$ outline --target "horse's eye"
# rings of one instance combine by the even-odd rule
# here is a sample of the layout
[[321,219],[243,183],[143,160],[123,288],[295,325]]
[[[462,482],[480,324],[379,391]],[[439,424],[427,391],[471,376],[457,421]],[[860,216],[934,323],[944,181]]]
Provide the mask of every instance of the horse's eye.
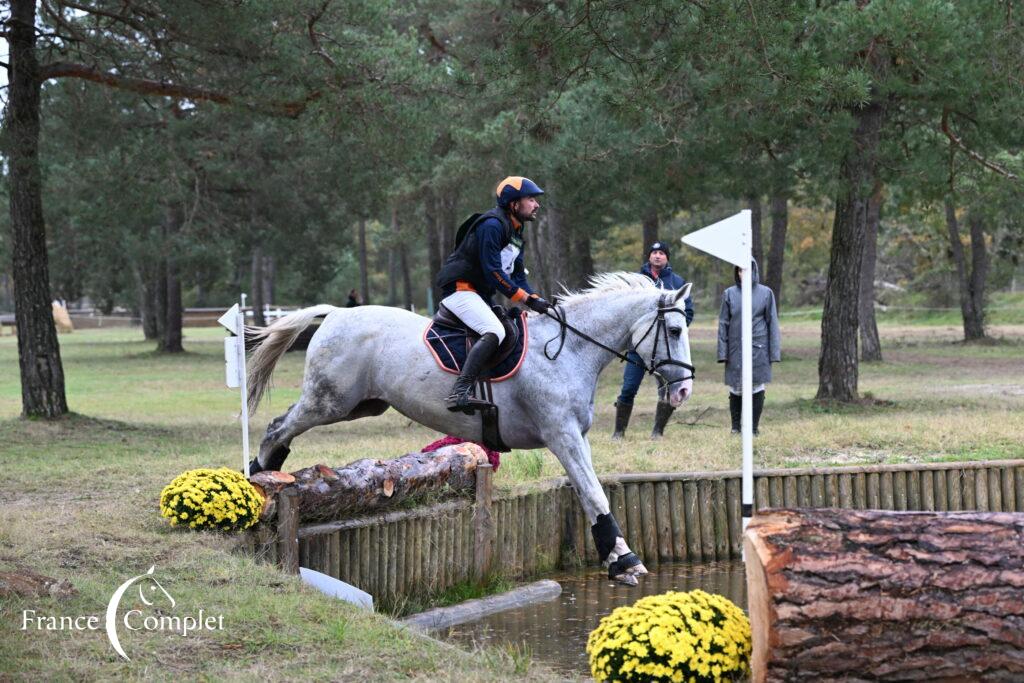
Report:
[[673,338],[677,338],[680,336],[681,332],[681,328],[679,327],[670,327],[669,330],[670,334]]

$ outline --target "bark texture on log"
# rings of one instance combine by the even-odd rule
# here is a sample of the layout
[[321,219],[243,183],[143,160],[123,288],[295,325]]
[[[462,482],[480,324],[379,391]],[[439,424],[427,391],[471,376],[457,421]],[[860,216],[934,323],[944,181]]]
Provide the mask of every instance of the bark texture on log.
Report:
[[391,507],[415,495],[444,489],[470,492],[475,490],[477,465],[489,463],[485,451],[471,442],[444,447],[429,453],[412,453],[390,460],[362,459],[340,468],[332,468],[322,464],[300,470],[290,474],[279,472],[258,472],[249,480],[260,489],[266,498],[260,521],[273,520],[277,513],[277,496],[286,487],[296,489],[300,523],[336,520],[358,513]]
[[911,680],[1024,680],[1024,515],[1009,513],[925,513],[818,509],[814,510],[773,510],[755,516],[745,535],[749,606],[753,640],[753,681]]

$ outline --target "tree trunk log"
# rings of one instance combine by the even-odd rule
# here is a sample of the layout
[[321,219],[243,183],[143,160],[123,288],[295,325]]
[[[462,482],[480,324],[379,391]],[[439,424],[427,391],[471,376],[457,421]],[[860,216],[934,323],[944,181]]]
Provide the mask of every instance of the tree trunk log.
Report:
[[371,303],[369,290],[368,267],[368,259],[366,233],[366,219],[360,218],[357,224],[358,242],[358,254],[360,273],[360,286],[363,304],[367,305]]
[[658,235],[660,228],[660,223],[658,214],[656,208],[650,208],[645,212],[642,223],[642,243],[641,247],[642,251],[640,262],[643,263],[647,262],[649,255],[647,251],[652,243],[658,240]]
[[277,495],[285,487],[297,490],[300,522],[332,521],[349,517],[354,514],[391,507],[414,496],[446,489],[452,491],[475,491],[477,465],[488,463],[486,453],[476,444],[464,443],[443,447],[431,453],[412,453],[390,460],[362,459],[340,468],[332,468],[321,464],[289,474],[278,472],[258,472],[249,480],[262,491],[266,498],[261,521],[273,520],[277,512]]
[[12,0],[7,24],[11,67],[9,71],[9,98],[4,118],[9,181],[15,311],[18,342],[23,415],[28,417],[56,418],[68,413],[62,364],[51,303],[39,153],[41,83],[36,55],[35,0]]
[[774,291],[775,295],[777,310],[781,310],[782,302],[783,269],[785,253],[786,239],[788,228],[788,197],[783,194],[776,194],[771,197],[771,234],[764,283]]
[[755,516],[744,536],[753,645],[752,681],[917,680],[1024,680],[1024,515],[1008,513],[924,513],[817,509],[809,510],[776,510]]
[[858,357],[857,352],[860,279],[870,193],[875,186],[880,135],[884,119],[884,108],[876,99],[853,112],[857,124],[849,148],[840,164],[839,183],[833,230],[829,271],[821,324],[821,348],[819,358],[819,385],[816,399],[823,401],[853,402],[858,399]]
[[762,221],[762,204],[759,196],[755,194],[747,196],[748,206],[751,212],[751,223],[752,255],[762,269],[765,265],[763,258]]
[[874,283],[876,270],[878,234],[882,199],[882,182],[876,182],[875,189],[869,201],[866,225],[865,244],[862,264],[860,294],[860,311],[859,318],[861,349],[861,361],[882,361],[882,355],[880,341],[874,309],[875,291]]
[[983,314],[983,297],[985,277],[987,270],[987,257],[981,220],[972,215],[968,219],[970,227],[972,252],[971,256],[972,267],[969,273],[960,233],[955,204],[951,197],[947,197],[945,204],[946,223],[951,256],[956,266],[959,298],[961,308],[965,341],[980,339],[985,336]]

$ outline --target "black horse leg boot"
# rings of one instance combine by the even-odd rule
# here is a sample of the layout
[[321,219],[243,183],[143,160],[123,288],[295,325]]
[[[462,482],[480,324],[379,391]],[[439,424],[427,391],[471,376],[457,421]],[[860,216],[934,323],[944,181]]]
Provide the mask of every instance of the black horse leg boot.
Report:
[[729,396],[729,404],[731,420],[731,429],[732,433],[737,434],[741,432],[742,406],[742,396],[730,393]]
[[657,404],[655,420],[651,436],[652,439],[660,439],[663,435],[664,429],[675,408],[666,402],[658,402]]
[[496,334],[486,333],[474,344],[468,354],[460,374],[455,383],[451,392],[446,401],[446,407],[453,412],[461,411],[467,414],[471,414],[479,408],[489,405],[487,402],[474,399],[470,394],[485,365],[500,345]]
[[625,431],[629,423],[633,406],[632,404],[624,404],[617,402],[615,403],[616,411],[615,425],[612,439],[621,440],[624,436]]

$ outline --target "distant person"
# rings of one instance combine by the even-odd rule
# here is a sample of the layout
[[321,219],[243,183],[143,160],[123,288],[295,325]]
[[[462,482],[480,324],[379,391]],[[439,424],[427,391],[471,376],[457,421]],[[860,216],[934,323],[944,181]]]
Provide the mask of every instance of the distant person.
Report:
[[[635,397],[643,380],[645,372],[642,357],[630,350],[626,355],[632,362],[625,364],[622,388],[615,403],[616,411],[615,426],[612,439],[622,439],[630,419]],[[664,242],[655,242],[649,246],[647,262],[642,265],[640,272],[652,279],[659,288],[674,290],[683,288],[688,283],[685,279],[673,271],[669,263],[671,250]],[[667,401],[667,397],[660,394],[651,437],[660,438],[671,415],[675,410]],[[691,324],[694,314],[691,298],[687,297],[685,301],[685,314],[687,325]]]
[[481,336],[471,349],[445,403],[449,411],[461,411],[469,414],[486,404],[470,396],[473,386],[490,358],[498,348],[505,335],[504,327],[492,310],[492,296],[496,291],[514,302],[523,304],[536,313],[545,314],[551,305],[534,292],[528,282],[523,256],[525,223],[534,221],[540,206],[538,199],[545,192],[527,177],[511,176],[499,182],[495,190],[496,206],[464,223],[460,228],[455,247],[438,273],[436,284],[442,292],[444,307]]
[[[770,288],[759,283],[758,263],[752,259],[751,265],[752,333],[753,433],[758,435],[760,419],[764,405],[766,384],[771,382],[771,363],[781,362],[781,337],[774,295]],[[719,318],[718,341],[718,362],[725,363],[724,382],[729,388],[729,401],[732,434],[740,433],[741,427],[742,405],[742,315],[740,268],[734,267],[735,285],[724,290]]]
[[350,291],[348,295],[348,300],[346,304],[346,308],[356,307],[362,305],[362,298],[360,294],[357,290],[353,288]]

